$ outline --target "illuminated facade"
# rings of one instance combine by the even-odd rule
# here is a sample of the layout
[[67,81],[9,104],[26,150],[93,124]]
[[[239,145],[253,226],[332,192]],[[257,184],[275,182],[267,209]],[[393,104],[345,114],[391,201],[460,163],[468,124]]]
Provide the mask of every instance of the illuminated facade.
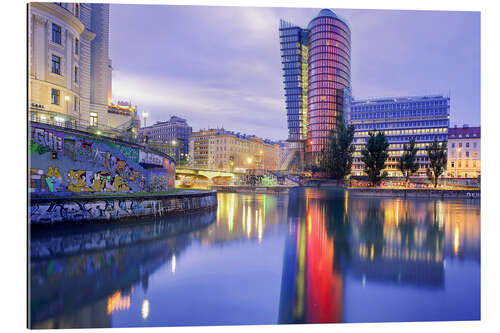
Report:
[[449,177],[468,178],[475,178],[480,176],[481,170],[480,135],[481,137],[480,127],[469,127],[465,125],[461,128],[450,128],[448,134],[448,162],[446,175]]
[[269,140],[263,139],[253,136],[236,133],[222,129],[208,129],[192,133],[189,139],[189,167],[225,171],[244,171],[249,169],[266,170],[277,170],[279,166],[279,144]]
[[113,112],[115,108],[111,103],[111,61],[109,57],[109,4],[63,3],[49,3],[29,2],[28,29],[28,98],[31,121],[52,123],[56,125],[79,124],[79,128],[85,127],[122,128],[129,130],[134,127],[133,112]]
[[417,161],[420,165],[417,175],[426,176],[426,168],[429,162],[425,148],[436,139],[441,142],[447,142],[448,134],[450,107],[450,98],[440,95],[432,96],[398,97],[379,99],[360,100],[352,101],[350,105],[349,123],[355,127],[355,135],[353,143],[356,149],[352,169],[352,175],[365,175],[363,169],[364,165],[361,159],[361,151],[365,145],[370,131],[383,131],[389,142],[389,156],[385,166],[389,176],[400,176],[401,174],[397,167],[399,158],[403,152],[404,144],[408,143],[411,137],[416,138],[417,156]]
[[306,164],[317,164],[328,137],[329,131],[335,128],[339,122],[344,120],[344,101],[349,99],[351,94],[350,73],[350,28],[344,21],[331,11],[323,8],[311,21],[306,30],[285,21],[280,22],[280,36],[282,67],[284,74],[285,97],[289,134],[288,140],[292,149],[302,149],[305,145],[305,156]]

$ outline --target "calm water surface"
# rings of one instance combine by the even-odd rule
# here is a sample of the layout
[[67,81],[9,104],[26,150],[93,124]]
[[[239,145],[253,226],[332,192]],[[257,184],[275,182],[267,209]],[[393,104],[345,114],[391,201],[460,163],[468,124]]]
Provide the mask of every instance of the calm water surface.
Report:
[[143,223],[139,225],[108,226],[59,232],[32,233],[30,270],[31,274],[30,295],[31,325],[37,328],[105,327],[306,323],[455,320],[480,320],[480,207],[478,201],[453,201],[416,199],[358,198],[346,195],[343,191],[306,188],[294,190],[288,195],[265,195],[219,194],[217,211]]

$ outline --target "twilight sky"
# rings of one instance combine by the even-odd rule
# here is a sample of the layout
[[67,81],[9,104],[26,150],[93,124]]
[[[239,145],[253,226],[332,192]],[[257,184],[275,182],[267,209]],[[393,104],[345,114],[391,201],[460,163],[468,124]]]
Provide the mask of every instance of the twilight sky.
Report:
[[[272,139],[287,139],[286,117],[278,35],[279,18],[283,18],[304,28],[320,9],[286,8],[217,7],[157,5],[122,5],[112,4],[110,18],[110,54],[113,64],[113,100],[131,100],[138,109],[149,113],[148,124],[176,115],[186,118],[195,132],[201,128],[218,127]],[[352,44],[351,67],[353,95],[355,99],[432,94],[451,94],[451,125],[467,123],[472,126],[480,125],[480,12],[353,10],[329,8],[346,19],[351,29]]]

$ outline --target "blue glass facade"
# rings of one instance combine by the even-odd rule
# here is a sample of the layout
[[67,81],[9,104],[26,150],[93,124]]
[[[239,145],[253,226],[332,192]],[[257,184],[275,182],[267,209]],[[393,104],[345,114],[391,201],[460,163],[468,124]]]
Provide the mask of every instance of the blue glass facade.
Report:
[[355,127],[355,134],[354,143],[356,148],[353,165],[352,175],[364,175],[360,151],[364,148],[370,131],[383,131],[386,135],[390,144],[386,171],[393,177],[401,175],[397,168],[398,160],[404,149],[404,144],[408,143],[411,137],[415,137],[418,151],[417,161],[422,166],[417,175],[424,176],[428,160],[425,147],[436,139],[443,142],[448,140],[448,134],[450,107],[450,98],[440,95],[404,97],[351,101],[349,123]]
[[288,141],[295,142],[305,140],[307,136],[307,80],[308,76],[307,63],[308,54],[307,41],[308,31],[285,21],[280,20],[280,43],[282,66],[284,81],[286,110],[289,133]]

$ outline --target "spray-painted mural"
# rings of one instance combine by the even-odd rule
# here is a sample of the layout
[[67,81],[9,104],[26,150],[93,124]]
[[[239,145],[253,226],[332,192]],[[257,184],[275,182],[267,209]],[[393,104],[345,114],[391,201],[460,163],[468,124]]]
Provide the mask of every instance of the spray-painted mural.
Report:
[[158,154],[124,144],[119,144],[109,141],[82,136],[53,129],[49,126],[31,125],[30,154],[30,193],[49,193],[70,192],[74,193],[111,192],[123,193],[130,192],[153,192],[164,191],[175,186],[175,162]]

